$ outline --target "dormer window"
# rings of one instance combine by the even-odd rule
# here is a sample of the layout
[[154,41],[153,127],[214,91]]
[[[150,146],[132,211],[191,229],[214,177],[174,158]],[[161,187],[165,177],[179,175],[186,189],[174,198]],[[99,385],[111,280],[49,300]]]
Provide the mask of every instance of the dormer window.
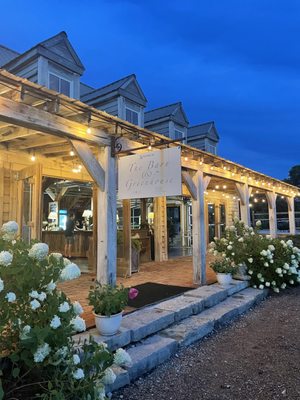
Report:
[[126,106],[126,121],[127,121],[133,124],[138,125],[139,125],[139,113],[136,111]]
[[71,97],[71,84],[72,82],[58,75],[53,73],[49,73],[49,89],[51,89],[56,91],[69,97]]

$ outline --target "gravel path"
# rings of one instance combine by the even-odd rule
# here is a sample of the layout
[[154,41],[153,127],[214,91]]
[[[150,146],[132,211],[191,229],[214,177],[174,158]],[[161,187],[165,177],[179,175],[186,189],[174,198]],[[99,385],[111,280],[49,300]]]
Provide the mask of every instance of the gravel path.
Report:
[[218,330],[203,340],[181,351],[174,357],[151,373],[137,381],[133,384],[113,394],[113,399],[136,400],[226,400],[251,400],[300,399],[300,287],[283,292],[278,295],[272,295],[257,307],[231,324]]

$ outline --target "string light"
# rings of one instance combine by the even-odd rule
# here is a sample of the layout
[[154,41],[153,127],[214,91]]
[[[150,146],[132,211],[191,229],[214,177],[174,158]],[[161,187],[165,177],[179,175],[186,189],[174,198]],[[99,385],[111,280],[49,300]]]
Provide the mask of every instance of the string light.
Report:
[[36,162],[36,157],[33,153],[33,155],[31,155],[30,160],[34,162],[35,160]]
[[75,154],[73,150],[72,150],[69,152],[70,156],[74,156]]
[[92,132],[90,127],[88,127],[86,131],[87,134],[91,134],[91,132]]

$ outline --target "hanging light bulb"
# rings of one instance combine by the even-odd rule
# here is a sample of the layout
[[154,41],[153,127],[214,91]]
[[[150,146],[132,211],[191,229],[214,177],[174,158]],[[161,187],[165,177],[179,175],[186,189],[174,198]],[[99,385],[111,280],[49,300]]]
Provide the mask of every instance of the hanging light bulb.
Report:
[[36,162],[36,157],[33,153],[30,158],[30,160],[34,162],[35,160]]
[[69,152],[70,156],[74,156],[75,154],[73,150],[72,150]]

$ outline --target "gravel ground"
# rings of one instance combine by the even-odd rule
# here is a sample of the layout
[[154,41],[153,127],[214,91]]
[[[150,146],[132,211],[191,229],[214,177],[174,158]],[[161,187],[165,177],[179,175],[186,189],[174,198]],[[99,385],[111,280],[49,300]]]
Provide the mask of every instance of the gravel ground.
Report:
[[173,358],[136,382],[114,393],[112,399],[145,400],[155,399],[164,400],[224,400],[251,400],[300,399],[300,286],[293,289],[289,289],[278,295],[271,295],[268,299],[252,310],[226,327],[221,328],[203,340],[181,351]]

